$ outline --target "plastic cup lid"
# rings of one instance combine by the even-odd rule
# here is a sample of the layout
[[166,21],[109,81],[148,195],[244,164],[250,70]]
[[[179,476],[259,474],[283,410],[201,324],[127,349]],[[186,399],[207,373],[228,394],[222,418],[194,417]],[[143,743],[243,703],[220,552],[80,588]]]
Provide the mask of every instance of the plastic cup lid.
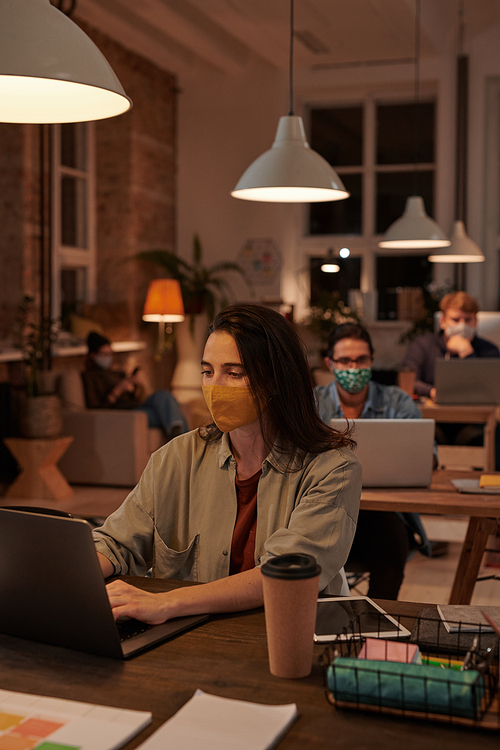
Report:
[[321,567],[316,563],[316,559],[313,556],[299,553],[300,554],[288,554],[274,557],[270,559],[262,566],[261,570],[262,574],[270,577],[286,579],[304,579],[318,576],[321,571]]

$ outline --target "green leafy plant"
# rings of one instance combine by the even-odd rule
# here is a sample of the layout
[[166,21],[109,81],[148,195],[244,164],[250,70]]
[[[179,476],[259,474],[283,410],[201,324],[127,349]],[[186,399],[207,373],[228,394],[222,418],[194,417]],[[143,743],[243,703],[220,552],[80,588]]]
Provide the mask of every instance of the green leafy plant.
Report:
[[36,322],[36,317],[35,301],[33,297],[25,295],[18,309],[17,323],[19,328],[20,346],[23,360],[26,366],[26,393],[28,397],[34,397],[46,394],[42,374],[44,367],[45,359],[44,355],[52,343],[57,337],[60,322],[45,317]]
[[179,281],[185,309],[187,314],[191,315],[191,325],[195,324],[193,315],[205,312],[211,320],[218,310],[228,305],[232,291],[228,281],[219,275],[222,273],[232,271],[240,274],[245,281],[249,285],[243,269],[235,262],[224,261],[208,266],[202,265],[203,252],[199,236],[195,234],[193,242],[193,262],[189,263],[172,252],[165,250],[151,250],[138,253],[133,258],[137,260],[153,263],[166,271],[169,276]]
[[325,292],[321,294],[316,304],[311,307],[311,311],[304,321],[311,333],[319,339],[325,349],[328,342],[328,338],[333,328],[338,325],[348,322],[361,322],[356,312],[346,305],[340,298],[340,294],[337,290],[332,292]]

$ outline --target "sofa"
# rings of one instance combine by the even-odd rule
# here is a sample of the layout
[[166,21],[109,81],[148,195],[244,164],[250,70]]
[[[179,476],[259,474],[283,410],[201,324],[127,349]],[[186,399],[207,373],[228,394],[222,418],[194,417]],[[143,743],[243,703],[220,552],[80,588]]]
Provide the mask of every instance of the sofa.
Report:
[[149,428],[147,416],[144,412],[132,410],[102,409],[86,409],[83,382],[79,371],[75,368],[53,373],[53,387],[61,398],[63,410],[63,435],[72,436],[74,440],[57,465],[70,483],[109,485],[129,487],[135,486],[150,457],[151,453],[167,442],[167,437],[160,428]]

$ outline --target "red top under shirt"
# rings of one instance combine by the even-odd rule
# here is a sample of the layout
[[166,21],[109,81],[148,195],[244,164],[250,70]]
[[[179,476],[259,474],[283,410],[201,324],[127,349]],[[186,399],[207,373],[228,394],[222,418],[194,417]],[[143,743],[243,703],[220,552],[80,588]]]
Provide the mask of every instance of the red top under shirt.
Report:
[[233,533],[231,550],[230,575],[252,569],[255,565],[254,557],[255,551],[255,539],[257,515],[257,485],[263,470],[259,470],[256,474],[244,480],[236,479],[237,503],[237,517]]

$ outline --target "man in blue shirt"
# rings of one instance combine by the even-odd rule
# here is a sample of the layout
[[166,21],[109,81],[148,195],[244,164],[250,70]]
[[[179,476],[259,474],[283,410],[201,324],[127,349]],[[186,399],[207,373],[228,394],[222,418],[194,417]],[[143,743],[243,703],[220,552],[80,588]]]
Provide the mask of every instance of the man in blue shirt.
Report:
[[[325,361],[329,370],[335,374],[335,381],[326,386],[317,387],[319,415],[328,424],[332,418],[362,419],[422,418],[421,412],[408,394],[395,386],[385,386],[371,380],[373,356],[374,352],[369,333],[361,326],[351,322],[335,327],[330,335]],[[360,511],[355,536],[346,568],[349,569],[349,560],[361,563],[370,574],[369,596],[375,598],[396,599],[404,576],[404,568],[411,548],[418,547],[423,554],[430,555],[431,549],[418,515],[373,511]]]

